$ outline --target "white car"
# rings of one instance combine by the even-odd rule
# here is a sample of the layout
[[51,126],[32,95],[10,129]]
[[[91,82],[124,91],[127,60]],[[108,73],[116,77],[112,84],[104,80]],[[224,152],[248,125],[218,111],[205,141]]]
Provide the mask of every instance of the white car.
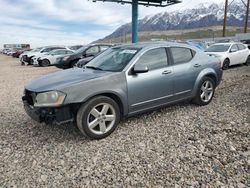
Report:
[[211,56],[213,56],[219,58],[221,62],[222,69],[224,70],[229,68],[229,66],[239,64],[243,64],[250,65],[250,51],[245,45],[241,43],[232,42],[230,43],[217,43],[211,46],[205,50],[205,53]]
[[58,50],[53,50],[47,53],[42,55],[39,58],[38,56],[34,56],[32,59],[33,64],[36,65],[43,66],[43,67],[51,65],[56,64],[56,62],[59,60],[57,59],[66,55],[69,55],[74,53],[74,51],[67,49],[56,49]]
[[22,64],[25,64],[26,63],[30,65],[31,64],[33,64],[32,58],[35,56],[39,56],[39,57],[44,54],[56,49],[67,49],[66,47],[56,46],[46,46],[48,47],[43,47],[37,48],[35,49],[22,54],[20,57],[20,60]]

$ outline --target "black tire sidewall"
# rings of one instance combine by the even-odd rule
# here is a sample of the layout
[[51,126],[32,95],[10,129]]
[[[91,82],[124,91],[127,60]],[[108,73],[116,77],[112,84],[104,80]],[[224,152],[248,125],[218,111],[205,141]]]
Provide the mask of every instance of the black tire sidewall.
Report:
[[[223,66],[222,67],[223,70],[227,70],[229,68],[230,62],[229,59],[226,59],[223,61]],[[227,66],[225,67],[225,65]],[[227,64],[227,65],[226,64]]]
[[[103,96],[100,96],[96,97],[83,104],[78,111],[77,116],[77,125],[79,129],[83,134],[84,135],[92,139],[101,139],[106,137],[112,133],[116,128],[120,121],[120,110],[118,104],[112,99],[108,97]],[[113,127],[107,133],[100,135],[94,134],[89,128],[87,124],[87,120],[89,112],[93,109],[91,108],[101,103],[107,103],[113,106],[114,109],[116,114],[116,120]]]
[[42,59],[41,66],[44,67],[49,66],[50,65],[50,61],[48,59],[44,59],[43,61]]

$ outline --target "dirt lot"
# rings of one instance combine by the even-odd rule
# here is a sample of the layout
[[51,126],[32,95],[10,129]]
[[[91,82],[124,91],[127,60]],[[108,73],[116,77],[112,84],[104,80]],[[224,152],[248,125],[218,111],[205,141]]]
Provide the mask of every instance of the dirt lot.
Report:
[[222,84],[218,87],[213,101],[207,106],[199,107],[187,102],[172,106],[150,113],[130,118],[122,122],[114,133],[106,139],[95,141],[86,140],[73,125],[54,126],[36,123],[27,116],[23,109],[21,98],[25,83],[34,78],[60,69],[52,67],[45,68],[28,66],[21,66],[17,59],[1,55],[0,56],[0,174],[0,187],[36,187],[40,186],[59,187],[63,186],[86,187],[96,186],[101,187],[121,187],[125,186],[148,187],[170,187],[177,186],[214,187],[228,185],[235,187],[250,187],[250,67],[242,66],[234,67],[224,72]]

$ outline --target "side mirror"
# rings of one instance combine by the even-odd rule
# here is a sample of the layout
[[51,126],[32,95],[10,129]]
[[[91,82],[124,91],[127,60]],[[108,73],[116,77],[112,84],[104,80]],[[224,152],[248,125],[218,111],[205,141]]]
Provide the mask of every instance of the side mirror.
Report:
[[149,71],[148,67],[140,64],[135,64],[132,71],[134,74],[141,73],[145,73]]
[[234,49],[232,49],[231,48],[230,53],[236,52],[238,50]]

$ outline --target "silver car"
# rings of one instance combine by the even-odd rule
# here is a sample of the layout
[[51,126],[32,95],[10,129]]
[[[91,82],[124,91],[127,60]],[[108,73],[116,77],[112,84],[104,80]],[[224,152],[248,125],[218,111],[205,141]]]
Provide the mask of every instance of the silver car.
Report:
[[40,122],[62,124],[60,123],[75,122],[82,133],[89,138],[96,139],[104,138],[113,132],[119,123],[120,119],[151,110],[164,106],[168,104],[190,99],[195,103],[199,105],[206,105],[210,103],[213,97],[216,88],[220,82],[222,77],[222,71],[219,60],[213,57],[208,56],[201,51],[184,44],[172,43],[140,43],[136,44],[123,45],[110,48],[92,60],[83,68],[74,68],[50,74],[30,82],[25,88],[24,96],[22,98],[27,115]]

